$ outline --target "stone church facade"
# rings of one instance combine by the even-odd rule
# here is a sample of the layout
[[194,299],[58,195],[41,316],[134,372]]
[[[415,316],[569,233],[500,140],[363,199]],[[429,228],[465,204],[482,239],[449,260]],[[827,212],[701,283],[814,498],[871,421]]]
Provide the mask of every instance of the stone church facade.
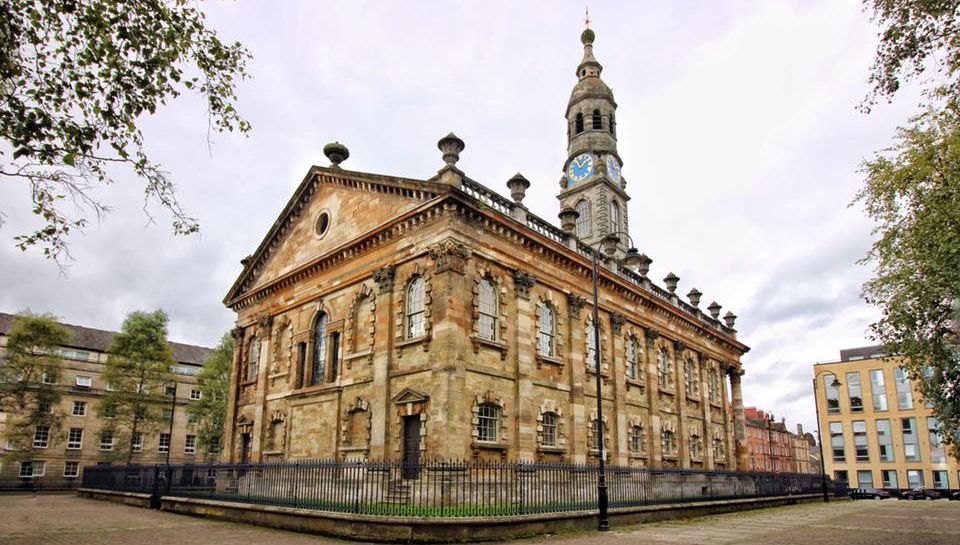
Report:
[[[746,441],[740,387],[741,357],[749,348],[737,340],[731,312],[721,322],[716,302],[703,311],[695,288],[682,301],[676,293],[678,279],[671,273],[662,289],[646,276],[651,261],[629,246],[626,186],[616,145],[616,105],[592,51],[594,33],[583,32],[584,55],[567,111],[569,154],[561,180],[559,228],[529,212],[522,202],[529,183],[520,174],[507,181],[512,201],[472,180],[455,166],[465,144],[452,134],[439,141],[445,165],[427,181],[357,172],[339,166],[350,154],[338,143],[324,148],[332,166],[312,167],[256,251],[243,261],[244,269],[224,300],[237,314],[236,341],[223,462],[250,462],[322,458],[415,460],[430,459],[534,460],[595,463],[603,447],[610,462],[622,465],[716,469],[746,468]],[[598,422],[592,315],[592,258],[599,251],[600,367],[603,421]]]

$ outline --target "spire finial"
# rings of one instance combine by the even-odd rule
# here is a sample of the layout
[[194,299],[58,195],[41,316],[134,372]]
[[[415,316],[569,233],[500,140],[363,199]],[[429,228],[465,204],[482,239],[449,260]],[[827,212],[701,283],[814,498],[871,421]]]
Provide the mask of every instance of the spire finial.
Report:
[[585,9],[585,28],[581,35],[581,41],[585,47],[590,46],[593,42],[595,38],[594,31],[590,29],[589,7],[587,6]]
[[589,7],[588,4],[585,8],[585,28],[589,29],[590,22],[589,15]]

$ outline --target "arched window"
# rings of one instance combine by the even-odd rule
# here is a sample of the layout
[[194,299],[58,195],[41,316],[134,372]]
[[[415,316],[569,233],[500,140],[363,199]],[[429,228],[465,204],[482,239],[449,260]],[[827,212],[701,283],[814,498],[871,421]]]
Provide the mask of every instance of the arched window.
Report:
[[584,132],[584,117],[582,113],[578,113],[575,118],[575,133],[578,134]]
[[609,132],[615,136],[616,134],[615,128],[616,124],[613,114],[611,114],[609,118]]
[[600,420],[595,418],[591,423],[590,430],[590,434],[588,440],[590,450],[596,451],[600,451],[607,430],[605,424],[601,424]]
[[586,328],[587,348],[586,365],[588,370],[596,371],[596,359],[597,353],[596,349],[597,345],[596,329],[592,318],[588,322]]
[[495,285],[489,278],[484,278],[479,281],[478,294],[479,303],[478,306],[479,313],[478,334],[480,338],[491,340],[495,340],[496,336],[498,321],[498,298]]
[[477,440],[487,442],[498,442],[498,436],[500,413],[500,408],[496,405],[492,403],[482,403],[478,409],[477,434]]
[[259,339],[255,336],[253,336],[249,344],[247,365],[246,380],[251,381],[256,380],[258,372],[258,364],[260,349],[260,344]]
[[635,336],[632,335],[627,338],[625,351],[627,371],[627,377],[632,380],[640,380],[639,363],[639,344]]
[[688,358],[685,362],[684,376],[685,380],[685,389],[687,397],[697,397],[699,394],[699,375],[696,362]]
[[672,384],[671,370],[668,353],[666,348],[661,348],[658,354],[658,370],[660,387],[665,388],[670,388]]
[[629,439],[629,449],[632,454],[642,454],[645,450],[645,431],[642,425],[635,424],[630,428]]
[[610,210],[610,233],[616,232],[620,230],[620,208],[618,202],[614,200],[615,201],[611,201]]
[[555,342],[556,318],[554,310],[550,304],[546,303],[540,303],[539,309],[538,353],[542,356],[553,357],[555,354]]
[[601,114],[599,109],[594,109],[592,116],[592,128],[596,130],[601,130]]
[[702,458],[702,454],[703,448],[702,439],[697,431],[693,431],[690,436],[690,454],[691,458],[696,459]]
[[711,368],[708,372],[708,397],[710,402],[719,403],[721,388],[719,372],[716,368]]
[[327,347],[327,334],[328,318],[327,314],[320,312],[314,322],[313,341],[313,355],[310,379],[310,384],[315,385],[323,383],[326,379]]
[[725,452],[723,439],[719,437],[715,436],[713,439],[713,456],[715,461],[725,459]]
[[671,430],[665,429],[661,431],[661,442],[662,452],[664,456],[674,456],[676,453],[676,445],[674,432]]
[[576,235],[582,239],[590,234],[591,216],[590,203],[586,200],[581,200],[576,203],[575,208],[579,215],[576,222]]
[[558,418],[556,412],[545,412],[542,416],[541,426],[542,428],[542,446],[553,447],[557,446],[557,430]]
[[409,283],[406,294],[406,339],[412,339],[424,335],[425,331],[425,282],[423,277],[418,276]]

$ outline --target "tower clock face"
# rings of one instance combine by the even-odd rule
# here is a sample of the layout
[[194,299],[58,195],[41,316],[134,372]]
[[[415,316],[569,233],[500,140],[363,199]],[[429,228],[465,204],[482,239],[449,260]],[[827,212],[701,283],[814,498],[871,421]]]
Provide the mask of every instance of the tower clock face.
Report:
[[606,161],[607,171],[609,176],[613,181],[618,182],[620,181],[621,177],[620,165],[619,164],[615,157],[611,155],[606,155]]
[[568,179],[574,182],[580,181],[590,176],[593,172],[594,168],[592,155],[585,153],[574,158],[570,163],[568,169]]

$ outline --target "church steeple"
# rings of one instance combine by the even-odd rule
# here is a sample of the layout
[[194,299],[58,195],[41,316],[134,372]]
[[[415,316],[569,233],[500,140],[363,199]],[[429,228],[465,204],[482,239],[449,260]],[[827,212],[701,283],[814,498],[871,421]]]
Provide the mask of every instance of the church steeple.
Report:
[[627,231],[626,201],[630,200],[624,190],[626,184],[621,175],[622,162],[617,151],[616,124],[616,103],[611,90],[600,77],[603,67],[594,56],[593,45],[596,35],[588,25],[581,35],[584,52],[576,73],[578,80],[572,91],[566,112],[568,139],[568,158],[564,165],[564,174],[561,180],[561,191],[558,196],[562,209],[571,208],[578,211],[577,236],[589,244],[597,242],[610,233]]

